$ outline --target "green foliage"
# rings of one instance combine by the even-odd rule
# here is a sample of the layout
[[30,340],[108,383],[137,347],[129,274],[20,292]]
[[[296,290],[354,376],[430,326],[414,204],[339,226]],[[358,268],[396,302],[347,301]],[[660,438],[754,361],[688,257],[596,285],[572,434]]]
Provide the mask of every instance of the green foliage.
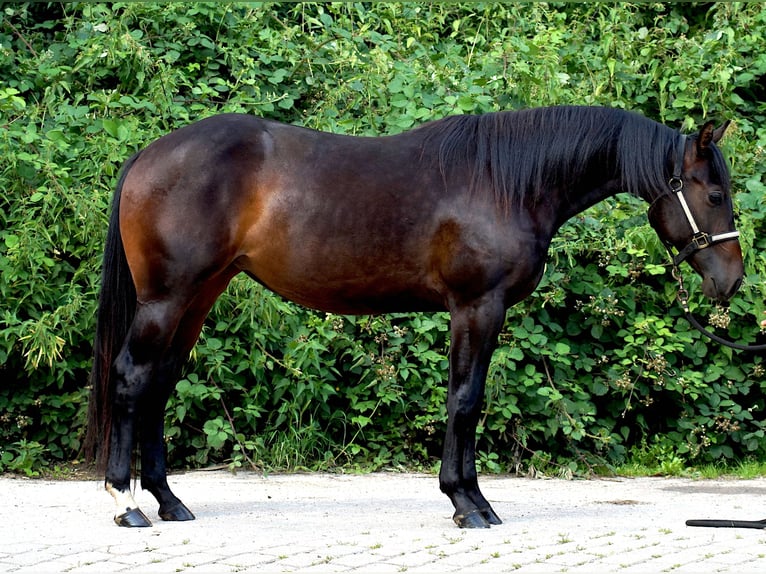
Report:
[[[699,297],[699,282],[686,270],[694,312],[710,318],[735,340],[753,341],[766,297],[766,249],[763,150],[765,145],[766,9],[759,3],[610,4],[606,3],[29,3],[3,3],[0,26],[0,290],[0,469],[32,474],[47,463],[75,458],[82,438],[100,261],[110,199],[122,161],[150,141],[193,120],[219,112],[247,112],[313,128],[353,134],[391,134],[444,115],[557,104],[592,104],[634,109],[661,122],[690,130],[708,118],[736,120],[722,144],[732,168],[746,269],[745,285],[726,311]],[[479,426],[478,463],[484,471],[560,468],[570,472],[654,456],[669,464],[764,456],[764,359],[718,347],[691,330],[674,303],[674,284],[664,264],[666,256],[644,216],[646,207],[633,198],[618,196],[569,221],[553,242],[545,278],[534,295],[510,310],[488,378],[486,406]],[[218,463],[282,468],[432,466],[438,461],[445,424],[448,318],[445,314],[344,317],[314,313],[285,302],[249,280],[237,278],[212,311],[186,372],[167,408],[167,441],[172,465],[194,466]]]

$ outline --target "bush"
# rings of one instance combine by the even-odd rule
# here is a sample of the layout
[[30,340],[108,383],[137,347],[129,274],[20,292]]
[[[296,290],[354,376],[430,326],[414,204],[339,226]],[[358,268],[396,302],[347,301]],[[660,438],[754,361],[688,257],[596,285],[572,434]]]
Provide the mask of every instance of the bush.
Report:
[[[0,469],[33,473],[47,462],[76,458],[82,438],[99,269],[109,202],[123,160],[169,130],[217,112],[246,112],[313,128],[352,134],[390,134],[445,115],[558,104],[592,104],[634,109],[665,124],[690,130],[709,117],[736,120],[722,146],[731,163],[747,273],[743,289],[727,310],[718,309],[698,296],[700,283],[687,271],[694,312],[728,323],[728,336],[752,343],[766,298],[763,165],[766,10],[758,3],[682,4],[314,3],[28,3],[5,4],[0,30],[0,157],[0,294],[4,303],[0,316]],[[558,460],[575,470],[624,461],[630,450],[652,442],[673,447],[686,463],[765,455],[763,357],[733,352],[707,341],[689,327],[674,301],[675,286],[664,264],[666,255],[645,219],[645,204],[621,195],[570,220],[552,244],[545,278],[535,294],[510,310],[488,378],[487,401],[479,430],[479,462],[485,470],[501,471]],[[344,317],[311,312],[286,302],[247,280],[237,278],[217,303],[167,410],[167,434],[172,465],[188,467],[223,462],[282,468],[432,466],[440,456],[445,420],[448,318],[445,314]]]

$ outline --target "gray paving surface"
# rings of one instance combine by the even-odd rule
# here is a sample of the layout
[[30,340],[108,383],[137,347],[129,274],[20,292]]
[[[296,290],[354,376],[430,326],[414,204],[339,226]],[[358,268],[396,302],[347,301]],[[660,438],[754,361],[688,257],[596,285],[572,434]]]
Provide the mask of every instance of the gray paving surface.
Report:
[[683,522],[688,518],[726,518],[760,520],[766,517],[766,478],[744,481],[702,481],[654,478],[563,481],[481,476],[482,489],[506,523],[488,530],[464,531],[452,525],[450,501],[439,492],[437,477],[413,474],[333,475],[317,474],[262,475],[216,471],[171,476],[173,489],[196,514],[196,522],[164,523],[156,517],[156,505],[149,494],[138,490],[135,497],[156,525],[147,529],[122,529],[112,523],[113,503],[98,481],[47,481],[0,477],[0,572],[479,572],[766,572],[766,530],[689,528]]

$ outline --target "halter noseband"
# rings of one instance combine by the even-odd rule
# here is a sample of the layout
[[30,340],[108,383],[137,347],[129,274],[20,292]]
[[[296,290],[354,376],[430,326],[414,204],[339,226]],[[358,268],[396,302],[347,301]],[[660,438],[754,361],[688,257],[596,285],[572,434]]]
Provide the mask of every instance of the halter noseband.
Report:
[[712,235],[700,230],[683,194],[684,184],[682,174],[687,137],[681,133],[677,146],[673,174],[668,181],[670,190],[662,194],[655,199],[649,209],[650,216],[654,208],[659,201],[673,195],[677,198],[691,227],[693,235],[688,244],[674,256],[671,243],[665,240],[663,242],[671,257],[674,267],[678,266],[696,252],[715,244],[739,238],[739,231],[735,231]]

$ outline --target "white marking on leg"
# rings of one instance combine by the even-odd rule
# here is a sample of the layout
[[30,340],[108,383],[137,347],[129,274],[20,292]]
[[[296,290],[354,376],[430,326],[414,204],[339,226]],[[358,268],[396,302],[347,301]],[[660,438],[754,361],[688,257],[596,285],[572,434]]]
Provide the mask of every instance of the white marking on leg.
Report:
[[115,501],[117,507],[116,516],[120,516],[125,513],[138,508],[138,506],[129,490],[124,492],[120,491],[114,487],[111,483],[107,482],[105,486],[106,490],[111,494]]

